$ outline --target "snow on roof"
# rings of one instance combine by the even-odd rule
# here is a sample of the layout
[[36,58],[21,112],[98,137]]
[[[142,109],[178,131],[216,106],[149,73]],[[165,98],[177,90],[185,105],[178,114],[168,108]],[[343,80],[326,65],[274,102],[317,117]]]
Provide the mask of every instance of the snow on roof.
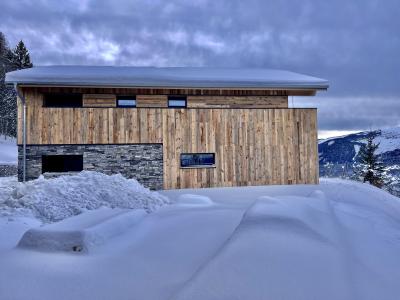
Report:
[[100,66],[40,66],[27,69],[10,72],[6,74],[6,83],[11,84],[68,86],[102,86],[125,87],[165,87],[188,88],[271,88],[294,89],[327,89],[329,85],[327,80],[283,70],[266,69],[234,68],[188,67],[134,67]]

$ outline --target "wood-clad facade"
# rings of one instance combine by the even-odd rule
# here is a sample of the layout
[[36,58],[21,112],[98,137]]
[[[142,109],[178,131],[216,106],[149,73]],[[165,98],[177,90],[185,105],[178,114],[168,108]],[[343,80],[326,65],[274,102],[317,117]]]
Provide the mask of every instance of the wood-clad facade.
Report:
[[[316,90],[231,89],[161,89],[139,88],[30,87],[26,86],[20,89],[26,100],[26,145],[55,145],[119,145],[158,144],[162,145],[163,185],[164,189],[228,186],[279,184],[318,184],[317,121],[316,109],[302,109],[288,108],[288,95],[314,95]],[[82,107],[43,107],[44,95],[48,93],[82,93]],[[215,164],[211,167],[181,168],[180,157],[184,153],[215,153]],[[117,107],[117,95],[136,95],[136,107]],[[186,96],[187,106],[183,108],[168,108],[168,99],[169,95]],[[22,145],[22,107],[19,99],[18,120],[18,143]]]

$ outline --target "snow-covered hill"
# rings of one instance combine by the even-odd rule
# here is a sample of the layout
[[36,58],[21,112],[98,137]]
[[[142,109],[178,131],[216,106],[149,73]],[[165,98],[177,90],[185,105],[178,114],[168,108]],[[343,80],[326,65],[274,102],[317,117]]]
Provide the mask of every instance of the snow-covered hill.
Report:
[[[335,179],[322,179],[320,185],[267,186],[162,191],[174,204],[165,206],[145,216],[135,225],[125,229],[123,233],[99,245],[95,244],[88,252],[72,252],[38,251],[14,248],[25,228],[39,224],[16,217],[0,218],[0,299],[60,299],[262,299],[322,299],[326,300],[341,299],[398,299],[400,271],[400,199],[367,184]],[[98,188],[95,181],[91,181],[94,191]],[[83,221],[75,217],[65,221]],[[102,226],[96,232],[101,235]]]
[[[362,132],[354,134],[320,140],[318,145],[320,168],[320,177],[345,177],[350,176],[353,172],[353,168],[358,162],[358,158],[359,150],[365,145],[368,132]],[[376,135],[375,142],[380,144],[377,152],[380,155],[383,162],[389,169],[389,175],[392,176],[394,193],[400,196],[400,127],[380,130],[375,131]]]

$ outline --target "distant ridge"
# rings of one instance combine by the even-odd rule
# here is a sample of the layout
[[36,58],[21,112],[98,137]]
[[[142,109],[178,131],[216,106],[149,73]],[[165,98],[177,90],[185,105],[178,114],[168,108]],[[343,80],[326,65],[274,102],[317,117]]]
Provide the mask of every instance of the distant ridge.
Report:
[[[350,177],[353,173],[353,169],[358,163],[358,158],[359,150],[365,145],[368,132],[367,131],[352,134],[324,139],[318,140],[318,146],[320,169],[320,177]],[[400,197],[400,127],[379,130],[375,130],[376,136],[375,142],[380,144],[378,151],[384,164],[390,169],[389,174],[393,182],[394,194]]]

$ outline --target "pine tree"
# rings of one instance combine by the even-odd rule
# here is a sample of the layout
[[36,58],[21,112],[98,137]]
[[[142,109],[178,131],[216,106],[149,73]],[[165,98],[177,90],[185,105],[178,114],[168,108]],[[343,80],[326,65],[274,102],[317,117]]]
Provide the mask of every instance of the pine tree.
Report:
[[8,72],[20,69],[28,68],[32,67],[29,53],[22,41],[20,41],[16,47],[12,51],[8,46],[7,40],[2,32],[0,32],[0,134],[16,137],[17,117],[17,113],[16,94],[12,87],[5,86],[5,74]]
[[367,137],[367,144],[360,149],[359,154],[360,167],[357,173],[358,178],[364,182],[368,182],[373,185],[379,188],[385,187],[386,179],[386,169],[376,152],[379,147],[379,143],[375,144],[374,140],[378,132],[370,132]]
[[9,59],[11,59],[12,67],[16,69],[17,70],[29,68],[33,67],[33,64],[31,63],[30,56],[29,52],[25,46],[22,40],[17,44],[17,45],[12,52],[12,57]]
[[1,31],[0,34],[0,86],[3,82],[4,84],[5,74],[8,70],[8,66],[9,66],[7,58],[9,51],[8,45],[5,37],[3,33]]

